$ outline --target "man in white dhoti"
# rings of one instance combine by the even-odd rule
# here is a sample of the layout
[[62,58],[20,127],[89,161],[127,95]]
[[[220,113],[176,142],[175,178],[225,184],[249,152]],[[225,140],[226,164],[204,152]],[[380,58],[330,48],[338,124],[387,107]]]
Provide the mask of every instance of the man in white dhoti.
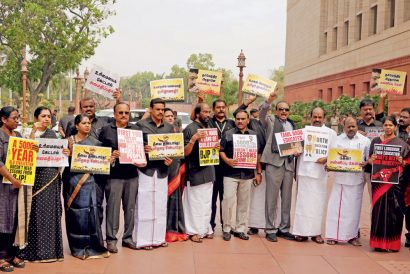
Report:
[[[149,160],[146,166],[138,170],[139,178],[139,184],[135,216],[135,227],[134,231],[136,242],[136,248],[141,249],[149,250],[155,247],[160,246],[165,247],[169,245],[165,242],[166,226],[166,219],[168,192],[168,167],[172,164],[172,159],[167,158],[164,160]],[[163,120],[164,114],[165,103],[162,99],[156,98],[151,100],[149,109],[150,113],[150,117],[139,121],[137,125],[143,132],[143,136],[145,147],[145,151],[149,152],[152,148],[147,145],[148,135],[155,134],[174,133],[173,126]]]
[[[326,224],[326,235],[327,243],[333,245],[339,242],[347,242],[355,246],[360,246],[361,244],[358,238],[358,233],[364,186],[363,172],[358,173],[344,172],[338,172],[337,176],[333,176],[333,186],[328,205]],[[348,149],[358,149],[362,151],[364,159],[360,166],[364,167],[368,156],[370,144],[370,140],[362,135],[357,133],[358,127],[356,119],[349,117],[344,121],[344,133],[337,137],[332,147]]]
[[184,149],[186,164],[186,178],[187,184],[183,194],[183,203],[186,232],[193,242],[201,243],[203,238],[213,239],[213,230],[210,223],[212,210],[211,207],[212,201],[213,183],[215,180],[215,175],[214,166],[200,166],[199,161],[199,148],[198,141],[206,136],[204,132],[198,132],[198,129],[207,128],[210,117],[210,107],[205,103],[200,103],[194,108],[195,120],[183,130],[184,136],[185,149]]
[[[324,168],[327,158],[323,157],[319,158],[316,162],[309,161],[305,161],[305,156],[307,156],[307,152],[303,152],[298,160],[297,175],[297,188],[296,205],[294,221],[292,228],[292,232],[295,236],[295,240],[300,242],[308,240],[308,236],[315,242],[323,245],[324,241],[321,236],[322,232],[322,220],[327,198],[327,173]],[[325,119],[325,112],[322,108],[318,107],[312,110],[311,115],[311,125],[317,127],[328,132],[328,138],[319,140],[318,144],[327,146],[329,142],[333,140],[337,137],[336,132],[324,125]],[[315,153],[315,148],[310,151],[310,155]]]

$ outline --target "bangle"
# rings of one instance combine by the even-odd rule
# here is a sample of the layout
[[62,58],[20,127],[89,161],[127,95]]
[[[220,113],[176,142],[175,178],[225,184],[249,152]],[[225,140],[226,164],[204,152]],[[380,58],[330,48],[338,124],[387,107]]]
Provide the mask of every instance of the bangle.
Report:
[[261,175],[262,173],[261,172],[257,172],[257,175]]

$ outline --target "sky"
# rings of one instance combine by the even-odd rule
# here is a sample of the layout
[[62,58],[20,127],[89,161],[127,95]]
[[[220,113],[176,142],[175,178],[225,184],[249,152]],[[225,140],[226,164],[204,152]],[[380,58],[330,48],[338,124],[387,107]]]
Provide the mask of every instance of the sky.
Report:
[[199,0],[119,0],[113,7],[116,12],[115,16],[108,18],[107,23],[113,26],[115,30],[113,34],[102,40],[96,51],[94,56],[82,63],[82,72],[86,66],[90,69],[95,64],[121,76],[130,76],[138,72],[149,71],[161,74],[170,72],[170,68],[175,64],[186,68],[186,61],[192,53],[211,53],[217,67],[228,68],[238,75],[237,58],[242,48],[246,58],[245,77],[249,72],[264,77],[269,77],[273,69],[284,65],[286,26],[286,0]]

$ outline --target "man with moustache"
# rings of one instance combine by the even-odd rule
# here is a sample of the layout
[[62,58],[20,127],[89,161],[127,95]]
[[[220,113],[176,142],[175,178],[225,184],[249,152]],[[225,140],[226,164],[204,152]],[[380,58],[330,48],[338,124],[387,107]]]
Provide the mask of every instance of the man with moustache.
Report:
[[[340,172],[338,173],[333,173],[333,185],[328,205],[326,224],[326,238],[328,244],[333,245],[339,242],[347,242],[355,246],[362,246],[358,238],[358,234],[363,193],[364,187],[363,172],[358,173],[346,172]],[[364,167],[367,163],[370,145],[370,140],[362,135],[357,133],[358,127],[356,119],[352,117],[347,117],[344,123],[344,133],[338,136],[332,144],[332,147],[343,149],[353,149],[362,150],[363,160],[360,165]]]
[[99,141],[102,142],[102,146],[111,147],[113,152],[112,154],[116,160],[111,166],[110,175],[105,186],[105,194],[107,202],[106,209],[106,235],[107,249],[112,253],[119,252],[116,246],[117,240],[117,235],[119,228],[120,209],[122,202],[124,214],[124,231],[122,239],[122,246],[127,247],[132,249],[136,249],[136,245],[132,238],[134,223],[134,212],[135,204],[138,188],[138,179],[137,166],[129,164],[119,164],[119,158],[120,154],[118,146],[118,135],[117,128],[134,129],[138,128],[134,125],[129,123],[130,113],[130,109],[127,103],[121,102],[114,105],[114,121],[101,129],[99,136]]
[[[219,195],[220,215],[221,224],[223,227],[222,208],[223,192],[224,188],[223,183],[224,172],[228,166],[224,161],[220,161],[220,164],[214,166],[215,170],[216,179],[213,185],[212,202],[211,226],[214,231],[215,229],[216,223],[215,223],[217,207],[217,201]],[[218,134],[218,138],[220,141],[225,132],[235,127],[235,123],[232,119],[227,119],[226,114],[226,103],[223,99],[218,99],[213,102],[213,117],[209,121],[209,128],[217,128]]]
[[199,161],[199,146],[198,141],[205,137],[205,132],[198,132],[198,129],[208,128],[208,124],[210,117],[210,107],[205,103],[199,103],[194,109],[195,120],[183,130],[185,147],[184,149],[186,165],[186,187],[183,194],[183,203],[186,232],[190,237],[193,242],[201,243],[203,238],[213,238],[213,231],[210,224],[211,214],[212,191],[213,187],[212,185],[215,180],[215,173],[214,166],[200,166]]
[[[321,236],[322,232],[322,221],[327,199],[327,184],[328,178],[327,173],[324,168],[327,158],[325,157],[318,159],[316,162],[304,161],[305,153],[302,153],[298,161],[297,174],[297,188],[296,205],[294,221],[292,228],[292,232],[295,236],[296,241],[307,241],[309,236],[315,242],[323,245],[324,241]],[[311,126],[318,127],[328,132],[328,141],[331,142],[338,136],[335,131],[325,126],[326,117],[325,116],[325,111],[320,107],[316,107],[311,112]]]

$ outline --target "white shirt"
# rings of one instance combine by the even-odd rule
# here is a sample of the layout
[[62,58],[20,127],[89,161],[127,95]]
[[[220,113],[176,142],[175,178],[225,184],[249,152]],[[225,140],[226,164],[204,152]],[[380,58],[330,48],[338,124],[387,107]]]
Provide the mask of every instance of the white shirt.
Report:
[[[332,147],[336,148],[353,149],[357,149],[362,151],[363,155],[363,161],[368,160],[370,145],[371,143],[369,139],[358,133],[351,139],[347,137],[346,133],[343,133],[337,137],[335,142],[334,142]],[[356,173],[350,172],[332,172],[334,176],[333,175],[334,183],[349,185],[358,185],[363,183],[363,172]]]

